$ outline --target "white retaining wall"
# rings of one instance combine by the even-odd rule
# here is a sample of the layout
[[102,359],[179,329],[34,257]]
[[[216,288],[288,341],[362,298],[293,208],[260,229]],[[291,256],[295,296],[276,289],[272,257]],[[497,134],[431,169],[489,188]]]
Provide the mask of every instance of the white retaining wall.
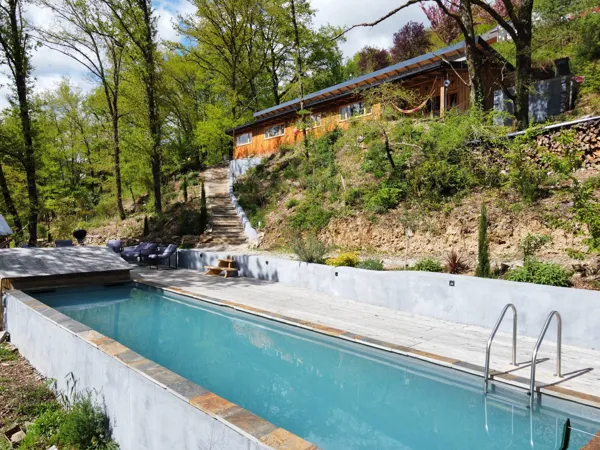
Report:
[[234,193],[234,186],[236,178],[244,174],[247,170],[260,164],[263,158],[248,158],[244,159],[231,160],[229,166],[229,195],[232,203],[240,219],[244,233],[249,242],[254,245],[257,244],[259,239],[257,231],[253,228],[246,214],[243,209],[239,204],[238,200]]
[[[537,337],[549,313],[553,310],[559,311],[563,319],[563,343],[594,349],[600,348],[600,292],[547,286],[436,273],[401,271],[378,272],[352,268],[310,264],[258,255],[233,255],[239,265],[241,276],[279,282],[350,300],[458,323],[492,328],[506,303],[514,303],[518,311],[518,334]],[[216,259],[225,257],[225,253],[207,253],[200,250],[179,250],[179,267],[202,270],[205,265],[216,265]],[[501,330],[511,332],[511,317],[508,313]],[[555,340],[555,324],[548,330],[547,339]]]

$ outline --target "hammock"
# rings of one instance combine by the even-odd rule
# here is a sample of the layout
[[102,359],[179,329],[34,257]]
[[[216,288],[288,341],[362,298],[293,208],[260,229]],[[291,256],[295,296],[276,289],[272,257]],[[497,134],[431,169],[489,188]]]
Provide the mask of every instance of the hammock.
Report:
[[433,96],[434,93],[436,89],[435,87],[438,78],[436,78],[432,86],[432,89],[429,95],[421,104],[414,108],[410,109],[403,109],[392,103],[391,104],[397,111],[402,113],[405,114],[412,114],[419,111],[426,106]]

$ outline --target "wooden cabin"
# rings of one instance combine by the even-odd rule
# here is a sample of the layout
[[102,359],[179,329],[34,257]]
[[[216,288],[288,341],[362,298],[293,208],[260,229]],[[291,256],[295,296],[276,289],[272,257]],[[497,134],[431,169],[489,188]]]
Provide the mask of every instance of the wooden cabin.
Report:
[[[467,110],[469,106],[469,86],[465,83],[468,78],[464,41],[445,48],[428,53],[305,96],[305,108],[311,112],[312,135],[317,137],[330,131],[337,127],[348,128],[350,118],[363,118],[367,120],[380,114],[382,105],[376,104],[368,107],[364,102],[364,91],[387,82],[398,83],[407,89],[414,90],[419,97],[429,99],[415,114],[432,115],[443,115],[447,109],[456,108],[461,111]],[[278,151],[281,145],[294,143],[302,139],[302,132],[295,127],[299,119],[300,98],[292,100],[255,113],[253,121],[227,131],[234,139],[233,159],[238,159],[268,155]],[[495,41],[495,37],[490,37],[486,40],[480,37],[477,44],[486,56],[483,75],[485,92],[484,105],[486,109],[492,109],[494,102],[494,91],[500,87],[498,82],[504,70],[512,71],[513,67],[491,48],[489,44]]]

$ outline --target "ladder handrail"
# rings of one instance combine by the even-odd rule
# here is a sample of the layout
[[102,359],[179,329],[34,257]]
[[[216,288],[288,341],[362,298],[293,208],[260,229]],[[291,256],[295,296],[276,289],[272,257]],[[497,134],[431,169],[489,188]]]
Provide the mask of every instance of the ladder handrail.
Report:
[[517,321],[517,311],[515,305],[509,302],[503,309],[496,323],[488,340],[486,350],[486,354],[484,376],[484,394],[486,394],[488,390],[489,374],[489,369],[491,346],[494,338],[508,309],[511,308],[513,312],[513,326],[512,349],[512,365],[516,367],[516,353]]
[[562,331],[562,316],[556,311],[552,311],[549,315],[545,323],[532,353],[530,383],[530,405],[533,405],[533,401],[535,390],[535,380],[537,356],[540,347],[551,322],[553,317],[557,317],[557,347],[556,370],[555,376],[562,377],[561,370],[561,353]]

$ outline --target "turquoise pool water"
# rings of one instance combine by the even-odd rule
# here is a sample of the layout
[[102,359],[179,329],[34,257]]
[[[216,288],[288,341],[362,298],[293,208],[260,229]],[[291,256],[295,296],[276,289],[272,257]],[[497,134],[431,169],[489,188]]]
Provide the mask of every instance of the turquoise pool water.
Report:
[[528,397],[520,391],[507,390],[484,397],[481,392],[481,379],[437,366],[269,321],[140,285],[68,289],[31,294],[41,301],[182,376],[327,450],[466,449],[559,449],[565,419],[570,417],[573,428],[570,449],[578,449],[585,445],[600,428],[584,407],[566,413],[560,401],[556,406],[536,408],[531,414],[527,407]]

